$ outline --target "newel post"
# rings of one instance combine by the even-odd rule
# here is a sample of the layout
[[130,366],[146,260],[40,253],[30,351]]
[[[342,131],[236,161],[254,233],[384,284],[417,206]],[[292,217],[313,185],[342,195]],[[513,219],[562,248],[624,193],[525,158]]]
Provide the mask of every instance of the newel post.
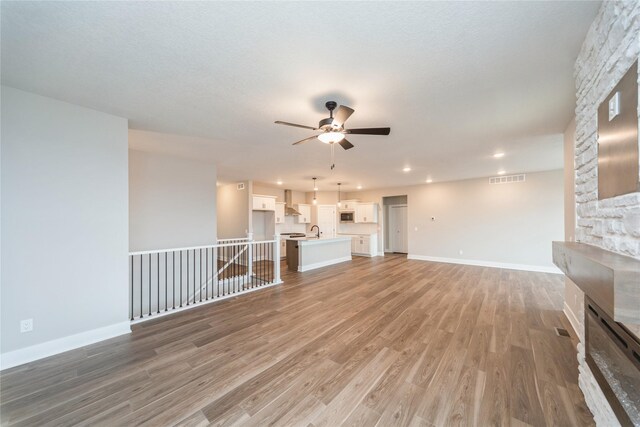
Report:
[[248,254],[247,258],[248,262],[247,269],[247,280],[250,281],[252,280],[253,272],[253,233],[249,232],[247,234],[247,250]]
[[280,234],[276,233],[274,237],[275,243],[274,241],[275,249],[275,259],[273,260],[274,266],[274,283],[281,283],[280,270],[280,257],[281,259],[280,252]]

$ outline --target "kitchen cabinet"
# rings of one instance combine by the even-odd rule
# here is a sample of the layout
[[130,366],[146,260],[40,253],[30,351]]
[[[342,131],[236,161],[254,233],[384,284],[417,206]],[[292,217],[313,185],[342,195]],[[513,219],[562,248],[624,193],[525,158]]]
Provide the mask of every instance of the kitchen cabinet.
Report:
[[342,200],[339,209],[342,212],[351,212],[355,211],[357,204],[358,206],[358,201],[356,200]]
[[275,223],[277,224],[281,224],[285,223],[285,203],[280,202],[276,202],[278,203],[275,203]]
[[355,223],[378,223],[378,205],[375,203],[357,203],[355,211]]
[[367,256],[372,257],[377,255],[377,234],[370,235],[352,235],[351,249],[353,255]]
[[260,211],[275,211],[276,207],[276,201],[275,203],[276,198],[275,196],[257,195],[253,195],[252,204],[252,209]]
[[295,222],[298,223],[303,223],[307,224],[310,223],[311,219],[311,206],[307,204],[299,204],[295,206],[299,213],[300,211],[300,215],[295,217]]

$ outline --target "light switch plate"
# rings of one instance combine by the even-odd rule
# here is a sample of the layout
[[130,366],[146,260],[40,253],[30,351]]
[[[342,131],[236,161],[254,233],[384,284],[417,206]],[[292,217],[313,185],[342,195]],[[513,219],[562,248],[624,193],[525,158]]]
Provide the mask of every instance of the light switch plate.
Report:
[[620,92],[617,92],[610,98],[608,103],[609,121],[611,121],[620,114]]

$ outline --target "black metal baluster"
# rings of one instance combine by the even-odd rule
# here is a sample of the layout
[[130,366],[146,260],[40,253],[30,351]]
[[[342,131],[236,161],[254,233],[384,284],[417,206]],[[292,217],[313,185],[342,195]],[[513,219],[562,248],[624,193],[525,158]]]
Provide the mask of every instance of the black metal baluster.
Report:
[[143,316],[143,265],[143,256],[141,253],[140,258],[140,318],[144,317]]
[[131,319],[129,320],[133,321],[134,317],[133,308],[134,300],[133,302],[134,297],[133,297],[134,277],[134,265],[133,256],[130,256],[131,262],[131,281],[130,285],[131,295],[130,301],[131,309]]
[[250,286],[252,289],[255,285],[255,277],[256,271],[254,270],[255,266],[255,261],[256,257],[255,246],[253,243],[249,242],[248,241],[248,245],[250,245],[251,253],[249,257],[249,262],[251,265],[251,270],[252,274],[251,274],[249,279],[250,281]]
[[149,303],[149,315],[153,314],[152,313],[151,304],[151,254],[148,254],[149,272],[148,279],[149,295],[148,293]]
[[262,271],[262,244],[260,243],[258,244],[259,248],[259,254],[258,261],[257,261],[259,265],[259,276],[258,278],[259,280],[257,284],[260,286],[263,272]]
[[208,248],[205,248],[205,280],[206,296],[205,300],[208,300],[208,288],[209,290],[208,283],[208,264],[209,266],[208,259],[209,259],[208,254]]
[[168,289],[168,267],[167,263],[168,257],[168,252],[165,252],[165,312],[167,311]]
[[237,294],[237,286],[238,266],[238,262],[237,258],[238,254],[237,247],[234,243],[233,247],[234,259],[234,266],[233,287],[233,292]]
[[[196,251],[194,248],[193,253],[193,302],[195,305],[196,301]],[[200,273],[201,278],[202,277],[202,273]]]
[[175,251],[172,251],[172,303],[172,309],[175,309],[175,264],[176,266],[175,257]]
[[255,253],[253,252],[254,248],[253,244],[249,241],[247,241],[247,252],[251,251],[251,253],[248,260],[248,266],[250,263],[251,267],[251,273],[253,273],[249,275],[249,284],[250,288],[254,288],[254,276],[255,272],[253,271],[254,265]]
[[269,277],[269,282],[273,281],[272,280],[273,260],[272,261],[273,256],[272,249],[272,244],[268,244],[269,260],[270,261],[269,264],[268,269],[269,269],[268,273]]

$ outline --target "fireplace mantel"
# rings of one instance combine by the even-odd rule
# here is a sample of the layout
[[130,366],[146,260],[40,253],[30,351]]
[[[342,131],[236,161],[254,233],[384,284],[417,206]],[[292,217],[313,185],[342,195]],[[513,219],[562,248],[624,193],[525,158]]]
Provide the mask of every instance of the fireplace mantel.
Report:
[[612,252],[585,243],[555,241],[553,245],[553,262],[587,295],[617,322],[640,325],[640,260]]

